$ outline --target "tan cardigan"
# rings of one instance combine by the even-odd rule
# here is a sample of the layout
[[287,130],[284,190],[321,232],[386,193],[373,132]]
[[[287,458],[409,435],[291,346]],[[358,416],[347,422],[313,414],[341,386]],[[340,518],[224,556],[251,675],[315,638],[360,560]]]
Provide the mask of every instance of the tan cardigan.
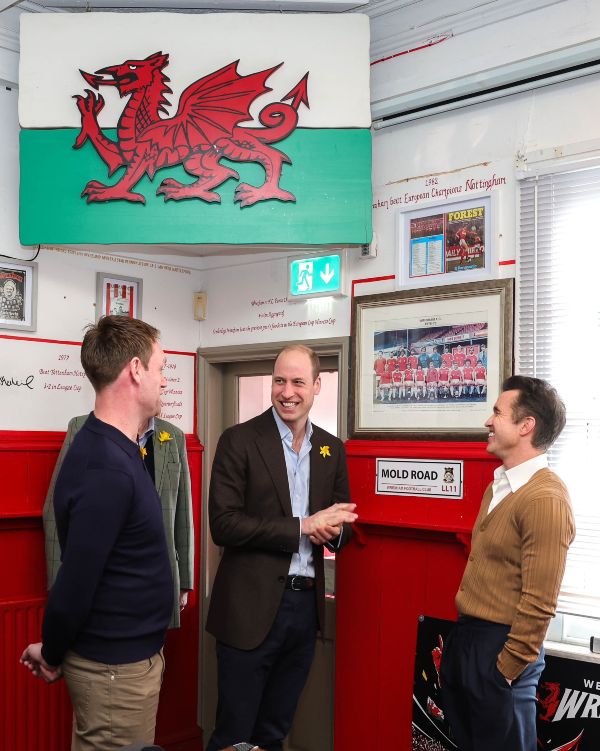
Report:
[[473,530],[472,549],[456,599],[458,614],[509,625],[511,629],[506,642],[498,657],[497,667],[506,678],[514,679],[538,656],[551,618],[554,614],[561,581],[564,573],[567,551],[575,535],[574,519],[567,489],[558,476],[548,469],[541,469],[516,493],[507,495],[488,515],[487,511],[492,497],[492,484],[487,487]]

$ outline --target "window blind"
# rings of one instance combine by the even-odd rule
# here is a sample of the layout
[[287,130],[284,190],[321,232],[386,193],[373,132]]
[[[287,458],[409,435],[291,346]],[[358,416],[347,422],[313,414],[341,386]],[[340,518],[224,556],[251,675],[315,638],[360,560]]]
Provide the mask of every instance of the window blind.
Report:
[[546,379],[557,388],[567,407],[567,424],[562,434],[549,453],[549,465],[560,475],[569,489],[576,517],[577,535],[568,555],[567,566],[558,605],[559,611],[600,618],[600,167],[593,167],[530,178],[521,181],[520,198],[520,257],[518,275],[517,372]]

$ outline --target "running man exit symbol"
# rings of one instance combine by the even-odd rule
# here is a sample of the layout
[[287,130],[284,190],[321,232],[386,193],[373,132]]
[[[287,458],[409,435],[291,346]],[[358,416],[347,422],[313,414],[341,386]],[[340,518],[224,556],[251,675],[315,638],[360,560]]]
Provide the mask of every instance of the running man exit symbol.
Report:
[[297,289],[298,293],[309,293],[312,291],[313,269],[313,261],[304,261],[298,263],[298,280]]
[[307,296],[326,295],[342,295],[342,260],[340,254],[326,256],[290,259],[289,266],[289,298],[299,298]]

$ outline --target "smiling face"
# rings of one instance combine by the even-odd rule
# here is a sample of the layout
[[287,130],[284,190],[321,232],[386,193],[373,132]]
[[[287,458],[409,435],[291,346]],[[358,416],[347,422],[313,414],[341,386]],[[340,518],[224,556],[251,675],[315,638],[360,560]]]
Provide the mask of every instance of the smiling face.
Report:
[[315,397],[320,391],[321,384],[320,377],[314,378],[311,360],[308,354],[300,350],[288,350],[279,355],[275,363],[272,379],[271,396],[272,403],[279,417],[294,431],[303,430]]
[[521,447],[522,425],[527,418],[514,422],[513,407],[519,394],[519,390],[509,390],[501,393],[494,406],[492,416],[486,421],[485,425],[489,430],[487,450],[502,460],[504,465],[509,468],[514,465],[511,458],[517,455]]
[[15,282],[9,279],[4,283],[3,293],[6,299],[11,300],[15,298],[17,293],[17,290]]

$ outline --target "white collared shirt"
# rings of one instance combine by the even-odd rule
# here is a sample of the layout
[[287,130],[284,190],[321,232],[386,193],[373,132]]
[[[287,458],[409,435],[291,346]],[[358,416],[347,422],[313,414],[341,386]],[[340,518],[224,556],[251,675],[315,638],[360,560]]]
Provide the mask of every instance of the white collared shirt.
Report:
[[146,430],[143,435],[138,437],[138,444],[141,448],[145,447],[148,441],[152,439],[153,434],[155,430],[155,418],[151,417],[148,423],[148,426]]
[[488,508],[488,514],[507,496],[511,493],[514,493],[526,484],[537,471],[548,467],[547,453],[543,453],[508,470],[503,465],[497,468],[494,472],[494,479],[492,489],[492,499]]

